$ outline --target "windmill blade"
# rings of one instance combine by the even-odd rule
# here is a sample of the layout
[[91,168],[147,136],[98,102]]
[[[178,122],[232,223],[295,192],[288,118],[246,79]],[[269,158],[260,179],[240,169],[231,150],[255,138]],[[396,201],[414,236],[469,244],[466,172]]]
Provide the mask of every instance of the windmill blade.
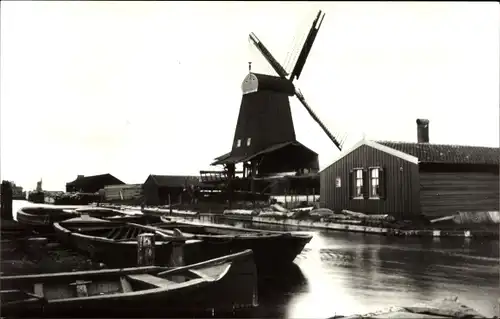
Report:
[[269,51],[257,37],[253,32],[249,34],[249,39],[261,53],[270,64],[276,72],[281,78],[285,78],[289,75],[288,74],[284,68],[281,65],[273,56]]
[[320,10],[312,24],[311,28],[307,37],[305,41],[302,49],[290,76],[290,80],[298,79],[300,76],[308,56],[310,52],[318,32],[325,16],[325,14]]
[[316,115],[309,106],[301,92],[300,92],[297,88],[295,93],[297,97],[302,104],[306,109],[312,118],[315,120],[325,133],[337,147],[341,152],[342,149],[342,145],[330,132],[322,122]]

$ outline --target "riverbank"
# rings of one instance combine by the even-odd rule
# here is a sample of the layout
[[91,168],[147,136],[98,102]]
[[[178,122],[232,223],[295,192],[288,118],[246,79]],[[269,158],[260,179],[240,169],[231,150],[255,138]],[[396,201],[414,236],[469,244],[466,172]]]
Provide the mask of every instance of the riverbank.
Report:
[[257,216],[235,215],[227,216],[226,214],[225,219],[264,224],[269,224],[287,226],[292,226],[300,228],[316,229],[336,231],[353,232],[384,235],[389,236],[406,236],[429,237],[455,237],[472,238],[476,237],[481,238],[498,238],[499,234],[499,226],[487,227],[482,228],[479,226],[472,227],[468,229],[464,229],[464,227],[448,228],[429,227],[427,228],[410,228],[411,225],[406,226],[405,229],[393,227],[383,227],[360,223],[355,224],[336,222],[317,221],[309,219],[303,219],[281,218]]

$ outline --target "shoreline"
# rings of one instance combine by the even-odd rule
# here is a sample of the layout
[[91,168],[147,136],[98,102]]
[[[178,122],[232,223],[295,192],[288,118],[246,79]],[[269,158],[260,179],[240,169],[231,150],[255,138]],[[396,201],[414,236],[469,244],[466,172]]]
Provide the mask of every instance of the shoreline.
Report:
[[401,229],[388,227],[372,226],[368,225],[327,222],[308,220],[290,219],[292,218],[279,219],[271,217],[253,216],[241,216],[233,215],[229,216],[225,215],[224,218],[231,220],[273,225],[292,226],[304,228],[326,230],[359,233],[376,234],[388,236],[398,236],[405,237],[409,236],[420,237],[444,237],[481,238],[494,237],[498,238],[500,232],[499,229],[495,231],[476,229],[466,229],[462,230],[452,229],[438,229],[440,228],[426,229],[417,228],[411,229]]

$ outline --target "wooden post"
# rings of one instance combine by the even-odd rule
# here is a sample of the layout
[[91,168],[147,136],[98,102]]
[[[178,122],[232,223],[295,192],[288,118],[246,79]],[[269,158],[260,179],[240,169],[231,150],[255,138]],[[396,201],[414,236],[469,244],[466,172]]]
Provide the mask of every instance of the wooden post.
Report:
[[256,207],[256,203],[255,198],[256,197],[255,193],[256,187],[255,180],[257,168],[257,163],[256,161],[252,161],[252,167],[251,172],[252,170],[251,188],[251,193],[253,205],[253,209],[257,208]]
[[171,196],[169,191],[168,196],[169,211],[170,215],[172,215],[172,211]]
[[1,201],[0,199],[1,205],[1,210],[0,215],[2,220],[13,220],[13,214],[12,205],[13,201],[12,186],[10,182],[6,181],[2,181],[1,188]]
[[[176,228],[175,227],[173,231],[174,233],[173,237],[177,240],[173,240],[171,244],[172,244],[172,252],[170,258],[170,260],[168,266],[173,267],[180,267],[185,265],[184,258],[184,250],[185,240],[180,240],[175,238],[182,237],[184,237],[183,236],[182,232],[178,229]],[[182,281],[183,276],[173,276],[173,280],[178,282],[182,282],[183,280]]]
[[144,233],[137,236],[137,264],[140,268],[140,266],[153,266],[155,261],[155,234],[151,233]]
[[286,209],[287,207],[287,190],[285,187],[284,196],[284,203]]

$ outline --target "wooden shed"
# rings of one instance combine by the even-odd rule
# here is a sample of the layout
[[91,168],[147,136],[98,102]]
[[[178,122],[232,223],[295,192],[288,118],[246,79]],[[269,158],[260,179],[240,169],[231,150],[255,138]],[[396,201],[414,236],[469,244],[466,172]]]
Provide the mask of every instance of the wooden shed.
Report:
[[445,216],[460,211],[499,211],[499,168],[500,148],[487,147],[431,144],[428,138],[428,120],[417,120],[418,143],[378,141],[363,139],[320,173],[320,200],[322,206],[337,211],[344,209],[373,214],[390,214],[399,219],[410,219],[422,214],[430,218]]
[[200,176],[160,175],[149,175],[143,185],[143,192],[145,204],[152,206],[165,205],[169,203],[169,197],[172,204],[175,203],[184,202],[190,199],[193,195],[193,188],[200,185]]

